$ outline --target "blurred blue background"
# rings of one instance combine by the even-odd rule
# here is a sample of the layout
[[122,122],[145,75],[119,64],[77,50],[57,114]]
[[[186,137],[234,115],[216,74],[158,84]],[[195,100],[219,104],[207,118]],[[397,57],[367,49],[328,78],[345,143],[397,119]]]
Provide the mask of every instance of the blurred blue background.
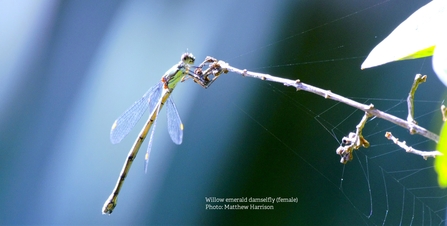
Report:
[[[35,0],[20,4],[15,1],[0,1],[0,224],[70,225],[215,224],[304,224],[343,225],[382,224],[383,209],[377,201],[373,219],[365,217],[369,207],[369,193],[359,193],[360,201],[354,201],[358,195],[351,193],[347,197],[337,188],[343,169],[350,173],[345,178],[364,184],[364,174],[356,164],[343,168],[335,151],[338,144],[312,116],[335,103],[306,93],[295,93],[292,89],[230,74],[223,75],[207,91],[190,81],[178,86],[172,94],[185,127],[183,145],[177,146],[171,142],[166,129],[166,119],[164,109],[158,122],[148,173],[144,175],[142,154],[138,155],[122,189],[116,209],[111,216],[101,215],[101,208],[112,190],[128,151],[142,126],[143,121],[117,146],[109,142],[109,131],[114,120],[161,78],[164,72],[177,62],[185,51],[193,52],[198,64],[208,55],[227,61],[234,66],[304,81],[347,96],[362,97],[405,98],[415,73],[429,74],[429,80],[418,94],[421,99],[440,101],[443,88],[431,70],[431,61],[420,60],[396,63],[365,71],[359,69],[361,63],[372,48],[409,15],[428,1],[267,1],[149,1],[135,0],[55,1]],[[274,211],[205,211],[205,196],[228,197],[299,197],[299,204],[277,204]],[[380,180],[380,169],[403,168],[408,162],[392,162],[393,159],[378,159],[374,166]],[[338,128],[346,134],[354,129],[361,113]],[[339,122],[354,109],[347,108],[326,118]],[[428,116],[418,122],[438,132],[439,126]],[[417,167],[431,166],[432,162],[411,156]],[[391,211],[386,223],[398,223],[401,213]],[[431,170],[426,184],[437,180]],[[372,191],[382,191],[382,183]],[[398,200],[396,205],[398,210],[403,202]],[[378,158],[370,158],[371,165]]]

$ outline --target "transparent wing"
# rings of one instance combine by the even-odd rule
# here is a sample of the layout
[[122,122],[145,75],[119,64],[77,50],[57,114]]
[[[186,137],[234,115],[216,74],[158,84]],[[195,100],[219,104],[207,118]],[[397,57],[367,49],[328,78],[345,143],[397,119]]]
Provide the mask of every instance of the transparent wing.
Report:
[[145,93],[141,99],[137,101],[128,109],[113,123],[112,128],[110,133],[110,137],[111,143],[115,144],[120,142],[126,136],[139,120],[142,116],[148,107],[150,112],[152,112],[156,106],[159,101],[163,85],[161,82],[156,85],[152,87]]
[[[145,157],[145,165],[144,169],[145,173],[147,173],[148,163],[151,151],[153,141],[153,137],[156,126],[157,118],[159,117],[156,117],[153,123],[151,134],[149,140],[147,151]],[[158,115],[160,108],[161,107],[158,107],[157,110],[157,115]],[[157,105],[159,106],[161,105]]]
[[179,116],[178,112],[174,103],[171,97],[170,96],[167,100],[167,111],[168,127],[168,131],[173,142],[178,145],[182,143],[183,133],[183,125]]

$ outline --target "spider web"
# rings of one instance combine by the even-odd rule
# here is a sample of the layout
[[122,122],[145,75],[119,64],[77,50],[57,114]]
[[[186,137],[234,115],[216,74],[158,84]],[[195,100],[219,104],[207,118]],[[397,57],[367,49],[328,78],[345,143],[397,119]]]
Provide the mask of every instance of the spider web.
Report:
[[[295,164],[304,161],[313,177],[322,177],[326,182],[320,185],[326,186],[339,191],[345,204],[354,210],[350,211],[345,207],[341,208],[334,212],[335,217],[327,219],[321,223],[338,222],[342,224],[391,225],[444,225],[447,200],[447,192],[438,187],[432,158],[425,160],[419,156],[407,153],[384,136],[385,132],[390,131],[402,141],[406,140],[408,145],[421,150],[430,150],[434,149],[435,144],[424,137],[411,135],[404,129],[381,119],[373,118],[368,121],[363,131],[364,137],[372,144],[368,149],[363,148],[354,152],[354,159],[345,165],[339,163],[335,151],[344,136],[353,131],[363,115],[361,111],[353,109],[342,104],[326,100],[322,100],[311,106],[305,105],[295,97],[303,94],[285,91],[283,87],[279,87],[266,83],[265,87],[273,98],[286,99],[290,109],[300,115],[306,115],[299,117],[312,127],[316,127],[315,131],[296,141],[288,141],[288,136],[276,130],[273,125],[265,122],[263,117],[238,107],[255,127],[262,128],[270,138],[268,142],[278,141],[283,148],[275,148],[275,152],[284,150],[277,155],[291,153],[296,157],[287,164]],[[407,105],[406,99],[366,98],[350,97],[354,100],[365,103],[373,103],[384,111],[402,118],[406,117]],[[416,109],[424,109],[414,118],[422,125],[427,124],[434,118],[440,119],[439,106],[443,102],[434,100],[415,100]],[[318,143],[311,152],[303,152],[303,138]],[[298,173],[296,180],[303,184],[308,182],[302,180],[303,175]],[[322,192],[318,186],[310,185],[312,189]],[[328,161],[322,161],[321,158],[329,158],[332,162],[327,165]],[[323,110],[314,110],[322,106],[326,108]],[[297,213],[297,218],[302,218],[301,214]],[[312,191],[305,194],[312,196]],[[311,218],[313,223],[318,219]],[[291,166],[283,165],[286,169]],[[313,120],[307,122],[308,117]]]
[[[425,161],[420,157],[407,153],[402,149],[384,138],[384,132],[389,131],[394,131],[400,135],[400,140],[406,140],[409,145],[415,148],[423,150],[432,150],[433,144],[427,139],[409,135],[400,128],[396,126],[379,119],[372,119],[367,124],[364,130],[365,139],[372,142],[370,148],[357,151],[354,160],[346,165],[341,177],[339,189],[343,192],[360,214],[373,224],[394,225],[436,225],[445,224],[445,215],[447,200],[447,193],[438,187],[432,159]],[[406,100],[376,99],[366,99],[365,101],[383,103],[384,106],[389,105],[385,112],[401,115],[406,111]],[[415,101],[416,105],[426,110],[417,118],[421,121],[427,121],[423,118],[439,116],[439,111],[430,109],[437,109],[441,102],[435,101],[422,101]],[[352,114],[333,126],[324,116],[324,120],[318,120],[328,133],[340,140],[339,129],[344,126],[343,124],[359,114]],[[364,178],[360,180],[351,175],[353,170],[362,172]],[[328,110],[315,116],[317,120],[332,111]],[[364,194],[359,197],[354,194]],[[338,107],[338,104],[333,107]]]

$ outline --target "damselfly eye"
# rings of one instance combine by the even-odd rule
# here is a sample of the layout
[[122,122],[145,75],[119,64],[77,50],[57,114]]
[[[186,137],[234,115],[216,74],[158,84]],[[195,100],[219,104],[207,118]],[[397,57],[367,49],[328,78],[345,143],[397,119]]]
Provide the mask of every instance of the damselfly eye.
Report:
[[181,61],[186,64],[194,64],[195,60],[195,56],[194,58],[193,54],[189,53],[184,53],[181,58]]

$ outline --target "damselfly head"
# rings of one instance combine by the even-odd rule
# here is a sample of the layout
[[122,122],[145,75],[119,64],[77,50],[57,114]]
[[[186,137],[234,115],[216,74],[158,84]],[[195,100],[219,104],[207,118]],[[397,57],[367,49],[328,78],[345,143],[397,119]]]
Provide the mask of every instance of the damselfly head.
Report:
[[194,64],[195,60],[195,58],[192,53],[187,53],[189,52],[185,53],[181,56],[181,61],[186,64],[190,64],[190,65]]

